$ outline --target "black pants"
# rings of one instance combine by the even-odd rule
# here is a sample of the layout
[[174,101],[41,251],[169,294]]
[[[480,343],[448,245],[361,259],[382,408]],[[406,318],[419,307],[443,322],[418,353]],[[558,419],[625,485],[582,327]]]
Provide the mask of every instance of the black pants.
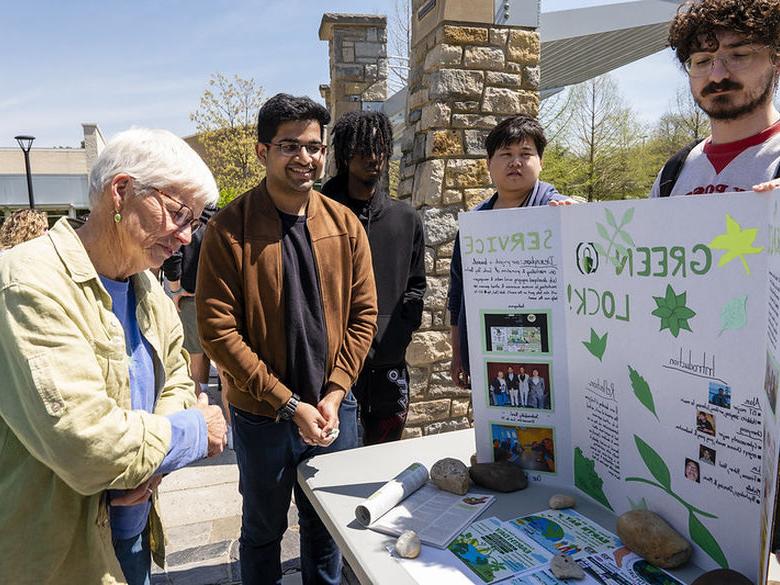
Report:
[[405,362],[394,366],[372,367],[366,365],[352,388],[358,401],[361,423],[363,427],[363,444],[368,445],[396,441],[401,438],[409,408],[409,373]]

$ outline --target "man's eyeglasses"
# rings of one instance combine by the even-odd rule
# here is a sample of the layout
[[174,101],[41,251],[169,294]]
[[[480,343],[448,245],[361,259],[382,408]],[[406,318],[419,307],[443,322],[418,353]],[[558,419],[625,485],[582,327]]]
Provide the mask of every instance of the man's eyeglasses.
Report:
[[191,208],[156,187],[150,187],[150,188],[179,206],[175,211],[171,211],[166,205],[164,207],[174,223],[177,227],[182,228],[189,224],[192,234],[196,233],[203,225],[200,219],[195,219],[194,214]]
[[766,46],[747,45],[723,51],[719,56],[717,53],[696,53],[687,59],[684,63],[684,67],[690,77],[695,78],[703,77],[709,75],[713,69],[717,61],[720,61],[726,70],[732,73],[747,69],[752,65],[760,49]]
[[309,156],[314,157],[323,153],[327,147],[321,143],[313,143],[303,144],[296,142],[282,142],[276,143],[274,142],[264,143],[265,145],[277,147],[282,154],[286,156],[294,156],[299,154],[301,148],[304,148]]

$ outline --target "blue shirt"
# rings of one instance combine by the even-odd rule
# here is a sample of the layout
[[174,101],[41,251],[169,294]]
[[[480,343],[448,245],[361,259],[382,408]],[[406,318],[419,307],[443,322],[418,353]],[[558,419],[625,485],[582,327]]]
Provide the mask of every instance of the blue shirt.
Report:
[[[153,412],[156,397],[154,393],[155,381],[151,346],[141,333],[136,316],[136,302],[135,293],[130,281],[116,281],[100,276],[101,281],[112,299],[112,311],[122,324],[129,364],[129,375],[132,409]],[[207,429],[205,420],[197,409],[189,409],[168,415],[172,430],[171,446],[156,474],[166,474],[207,456]],[[110,508],[110,517],[113,537],[120,539],[134,538],[142,532],[146,525],[151,504],[150,500],[134,506],[118,506]],[[114,490],[111,495],[119,495],[122,491]]]

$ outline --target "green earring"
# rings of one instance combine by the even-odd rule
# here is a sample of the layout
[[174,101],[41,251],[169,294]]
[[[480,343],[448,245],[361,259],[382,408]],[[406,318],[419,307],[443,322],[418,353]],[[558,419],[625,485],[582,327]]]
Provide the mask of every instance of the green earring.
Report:
[[113,218],[115,222],[116,223],[120,223],[122,218],[121,214],[117,211],[114,215]]

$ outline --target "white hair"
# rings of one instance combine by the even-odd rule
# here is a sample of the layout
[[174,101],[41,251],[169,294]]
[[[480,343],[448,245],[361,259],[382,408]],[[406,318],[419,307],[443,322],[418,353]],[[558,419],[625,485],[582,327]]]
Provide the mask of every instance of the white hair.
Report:
[[155,188],[166,190],[173,188],[193,192],[195,201],[204,205],[215,204],[219,195],[218,189],[212,173],[197,153],[183,140],[167,130],[157,129],[133,128],[117,134],[105,147],[92,168],[89,177],[89,193],[90,203],[94,206],[105,189],[117,174],[126,173],[138,181],[140,192]]

